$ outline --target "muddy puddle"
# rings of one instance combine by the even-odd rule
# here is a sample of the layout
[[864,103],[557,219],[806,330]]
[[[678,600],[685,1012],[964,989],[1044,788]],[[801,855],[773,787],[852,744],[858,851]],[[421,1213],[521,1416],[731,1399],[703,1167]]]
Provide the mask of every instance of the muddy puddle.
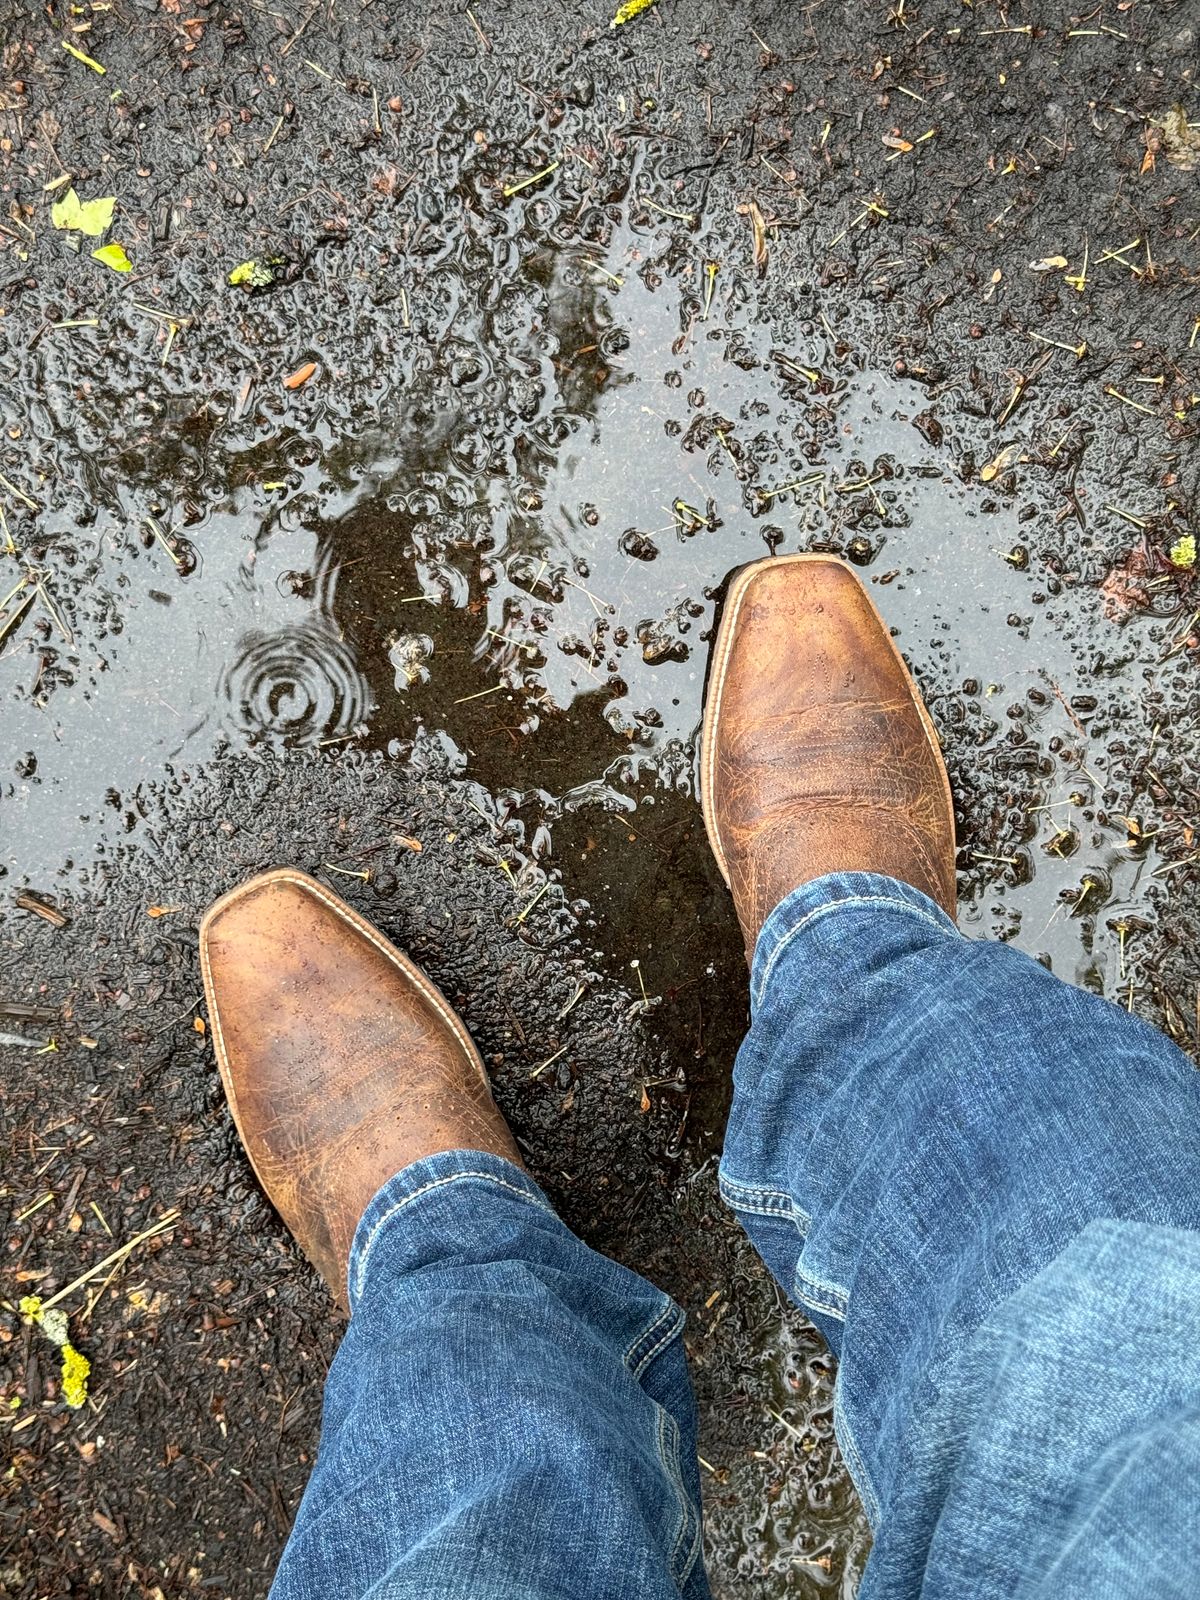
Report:
[[[930,440],[927,387],[874,369],[838,340],[836,299],[812,322],[773,321],[715,288],[708,313],[652,270],[651,239],[626,225],[604,253],[612,285],[572,254],[548,259],[546,370],[526,431],[498,430],[488,407],[488,352],[498,335],[495,317],[452,313],[428,351],[432,371],[453,381],[431,437],[424,399],[393,403],[357,438],[332,437],[315,399],[265,444],[227,424],[206,444],[199,504],[163,506],[146,484],[129,487],[121,527],[105,517],[84,552],[89,582],[74,595],[73,644],[65,649],[44,609],[34,647],[6,651],[7,726],[19,758],[7,808],[6,855],[29,883],[53,884],[138,827],[137,783],[170,768],[253,757],[264,747],[332,752],[353,745],[402,752],[419,729],[436,730],[460,751],[462,771],[546,824],[587,807],[622,815],[653,807],[660,792],[692,795],[707,653],[716,604],[731,570],[772,551],[831,550],[854,560],[917,675],[943,732],[967,728],[980,766],[1023,775],[1023,822],[993,850],[967,817],[962,860],[965,926],[1010,938],[1072,978],[1116,990],[1115,940],[1086,937],[1072,901],[1090,875],[1090,911],[1118,921],[1159,862],[1094,829],[1106,774],[1083,748],[1087,722],[1109,712],[1115,684],[1162,677],[1162,633],[1148,617],[1104,649],[1087,636],[1096,606],[1028,553],[1030,506],[974,483]],[[39,676],[36,643],[48,634],[60,676]],[[526,325],[508,360],[530,359]],[[669,965],[650,935],[637,950]]]

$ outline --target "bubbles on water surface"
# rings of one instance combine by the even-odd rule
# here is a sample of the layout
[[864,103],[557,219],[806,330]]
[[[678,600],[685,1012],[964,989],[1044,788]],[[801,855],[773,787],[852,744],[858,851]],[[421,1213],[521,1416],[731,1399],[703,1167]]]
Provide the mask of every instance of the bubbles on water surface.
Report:
[[395,689],[403,692],[415,684],[429,682],[430,672],[427,663],[434,653],[434,641],[426,634],[405,634],[397,637],[388,651],[389,660],[395,672]]

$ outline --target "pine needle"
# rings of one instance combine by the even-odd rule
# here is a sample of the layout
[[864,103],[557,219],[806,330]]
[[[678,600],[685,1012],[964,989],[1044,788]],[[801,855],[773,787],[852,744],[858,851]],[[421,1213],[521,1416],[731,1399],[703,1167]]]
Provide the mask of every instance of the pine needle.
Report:
[[104,1258],[50,1298],[42,1302],[41,1309],[46,1312],[107,1269],[121,1262],[137,1247],[148,1240],[174,1228],[179,1216],[178,1209],[171,1209],[149,1228],[136,1235],[125,1244]]

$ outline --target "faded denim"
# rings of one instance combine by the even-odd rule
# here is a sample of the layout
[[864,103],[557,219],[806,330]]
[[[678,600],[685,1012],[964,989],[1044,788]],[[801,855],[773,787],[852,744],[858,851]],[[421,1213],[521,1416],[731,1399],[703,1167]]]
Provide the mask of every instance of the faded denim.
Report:
[[[838,1437],[876,1535],[859,1600],[1189,1600],[1200,1591],[1200,1187],[1200,1091],[1193,1066],[1164,1036],[1003,945],[970,941],[919,891],[873,874],[835,874],[798,889],[772,913],[757,943],[751,978],[752,1026],[738,1057],[721,1190],[786,1292],[814,1318],[839,1356],[835,1417]],[[694,1413],[681,1343],[682,1315],[664,1294],[583,1246],[556,1218],[536,1184],[502,1159],[453,1151],[410,1166],[377,1194],[358,1228],[350,1263],[351,1322],[328,1379],[320,1455],[272,1590],[273,1600],[651,1600],[709,1595],[701,1561]]]

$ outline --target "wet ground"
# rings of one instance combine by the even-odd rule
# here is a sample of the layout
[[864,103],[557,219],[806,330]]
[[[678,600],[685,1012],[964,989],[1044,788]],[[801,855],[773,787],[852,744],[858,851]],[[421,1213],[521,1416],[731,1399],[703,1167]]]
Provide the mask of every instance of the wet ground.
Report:
[[[62,1288],[174,1207],[179,1221],[67,1297],[73,1340],[94,1363],[88,1408],[62,1406],[53,1350],[13,1312],[0,1311],[0,1380],[10,1459],[0,1503],[0,1592],[14,1596],[263,1594],[315,1449],[322,1377],[338,1336],[321,1292],[257,1191],[227,1123],[201,1015],[195,924],[207,900],[249,871],[290,860],[327,879],[423,961],[468,1017],[529,1159],[575,1227],[677,1293],[691,1312],[714,1590],[729,1598],[852,1593],[867,1537],[831,1438],[829,1361],[805,1321],[786,1309],[715,1199],[714,1165],[746,996],[735,925],[704,840],[693,790],[707,643],[728,572],[768,550],[831,549],[856,561],[928,696],[959,800],[962,921],[971,933],[1006,938],[1197,1047],[1199,587],[1195,574],[1200,357],[1200,120],[1194,23],[1185,4],[790,6],[668,0],[616,31],[600,5],[417,5],[394,17],[373,0],[141,0],[43,9],[0,0],[0,350],[0,694],[3,698],[0,1033],[4,1123],[5,1303]],[[66,192],[116,199],[111,226],[95,238],[52,222]],[[90,253],[114,242],[132,266],[118,273]]]

